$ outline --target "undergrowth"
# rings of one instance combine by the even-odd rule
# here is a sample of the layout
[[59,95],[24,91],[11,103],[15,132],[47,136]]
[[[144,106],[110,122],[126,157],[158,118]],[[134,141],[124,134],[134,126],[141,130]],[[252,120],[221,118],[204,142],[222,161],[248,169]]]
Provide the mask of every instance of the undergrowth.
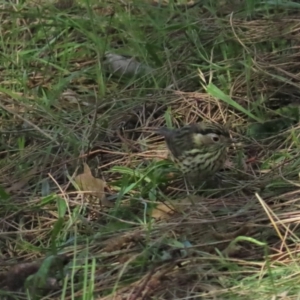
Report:
[[[99,2],[60,0],[56,3],[42,2],[1,2],[0,55],[1,74],[0,97],[0,229],[0,299],[299,299],[299,196],[299,78],[300,3],[289,1],[203,1],[198,2],[114,1]],[[230,164],[217,175],[222,184],[205,189],[200,182],[198,191],[190,191],[168,158],[165,143],[154,131],[160,126],[177,127],[202,120],[231,125],[231,134],[239,143],[229,149]]]

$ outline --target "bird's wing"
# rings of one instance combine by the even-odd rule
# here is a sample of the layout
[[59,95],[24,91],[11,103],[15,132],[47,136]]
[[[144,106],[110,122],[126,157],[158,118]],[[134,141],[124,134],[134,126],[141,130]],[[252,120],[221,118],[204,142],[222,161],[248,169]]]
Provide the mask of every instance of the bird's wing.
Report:
[[191,135],[188,130],[176,129],[170,129],[163,127],[158,130],[158,133],[165,137],[165,140],[169,149],[174,156],[178,158],[178,157],[182,156],[183,152],[190,150],[193,146],[193,142],[191,138]]

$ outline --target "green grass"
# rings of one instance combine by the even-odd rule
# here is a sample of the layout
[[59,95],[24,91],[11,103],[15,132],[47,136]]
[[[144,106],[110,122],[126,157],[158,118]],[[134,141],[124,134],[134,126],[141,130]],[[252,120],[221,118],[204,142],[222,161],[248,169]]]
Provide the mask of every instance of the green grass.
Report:
[[[58,10],[50,3],[22,2],[14,4],[7,2],[0,3],[1,26],[0,31],[0,134],[0,266],[0,299],[11,299],[115,299],[121,296],[125,299],[292,299],[299,299],[299,208],[299,64],[298,59],[299,23],[299,4],[292,1],[215,1],[202,1],[191,8],[172,2],[153,5],[149,2],[92,1],[82,0],[66,10]],[[184,183],[166,156],[165,145],[152,131],[159,126],[176,127],[203,119],[231,124],[233,136],[243,142],[243,148],[229,149],[233,167],[222,173],[224,188],[203,189],[197,196],[188,196]],[[116,203],[112,208],[96,206],[74,187],[74,177],[82,172],[83,162],[89,164],[94,176],[107,182],[107,199]],[[119,74],[111,74],[112,63],[107,62],[108,54],[131,56],[134,65],[151,71],[134,74],[125,68]],[[106,14],[108,8],[113,8],[114,14]]]

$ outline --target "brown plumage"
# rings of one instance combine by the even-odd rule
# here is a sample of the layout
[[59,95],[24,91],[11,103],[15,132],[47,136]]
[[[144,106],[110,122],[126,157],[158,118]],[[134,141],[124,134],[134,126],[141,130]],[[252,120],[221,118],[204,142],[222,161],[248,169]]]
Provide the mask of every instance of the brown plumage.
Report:
[[157,132],[165,137],[165,141],[173,159],[177,166],[193,185],[200,185],[203,180],[214,174],[223,167],[227,157],[227,146],[229,146],[231,142],[230,136],[227,128],[221,125],[201,122],[195,124],[187,125],[181,128],[177,129],[160,128]]

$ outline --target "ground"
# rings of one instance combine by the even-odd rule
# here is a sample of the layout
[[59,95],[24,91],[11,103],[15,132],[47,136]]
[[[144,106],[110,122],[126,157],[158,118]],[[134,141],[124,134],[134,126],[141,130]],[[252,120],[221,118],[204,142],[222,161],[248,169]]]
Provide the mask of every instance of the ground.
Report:
[[[300,3],[288,1],[217,1],[183,2],[110,1],[97,2],[60,0],[56,3],[27,1],[23,3],[2,2],[1,6],[0,165],[0,287],[1,299],[286,299],[299,299],[299,245],[299,133],[299,78]],[[169,158],[165,143],[155,130],[161,126],[177,127],[202,120],[227,124],[238,143],[230,147],[228,164],[217,176],[216,185],[211,188],[199,188],[197,192],[189,190]]]

